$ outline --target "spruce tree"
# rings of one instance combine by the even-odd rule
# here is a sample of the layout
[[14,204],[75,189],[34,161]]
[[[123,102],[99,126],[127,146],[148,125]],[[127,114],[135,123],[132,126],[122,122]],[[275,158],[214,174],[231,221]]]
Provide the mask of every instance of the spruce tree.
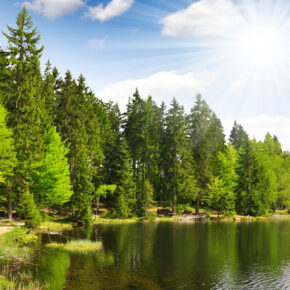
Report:
[[103,169],[104,181],[107,184],[115,184],[117,188],[112,196],[107,196],[106,205],[115,210],[117,216],[126,218],[133,213],[136,201],[134,198],[135,185],[133,179],[130,163],[131,159],[126,141],[120,130],[121,122],[121,116],[120,111],[117,105],[111,105],[108,109],[108,113],[110,121],[110,138],[107,139],[104,155]]
[[210,109],[205,100],[202,99],[201,95],[197,95],[194,107],[191,109],[191,113],[188,117],[189,135],[192,155],[196,165],[196,174],[197,186],[199,190],[196,200],[196,213],[199,213],[200,202],[207,191],[210,180],[214,173],[217,161],[216,156],[219,151],[224,151],[225,147],[225,142],[223,130],[220,120],[217,117]]
[[238,177],[236,193],[237,191],[237,202],[236,204],[237,212],[241,214],[252,215],[261,215],[266,213],[269,211],[272,201],[272,188],[271,179],[268,174],[265,164],[258,154],[255,150],[256,146],[255,141],[251,141],[247,140],[242,146],[239,151],[238,163],[236,172],[237,172]]
[[192,201],[196,195],[196,184],[194,176],[195,173],[194,162],[189,149],[189,145],[187,137],[188,133],[187,134],[186,120],[184,112],[184,108],[177,103],[176,99],[173,99],[169,110],[166,117],[166,143],[165,147],[166,169],[166,173],[165,173],[167,184],[167,189],[170,195],[172,208],[172,212],[174,213],[178,197],[182,199],[186,196],[190,196]]
[[21,197],[25,192],[30,192],[30,186],[34,183],[32,166],[42,158],[46,147],[46,138],[50,125],[51,121],[45,108],[44,100],[41,95],[41,84],[40,59],[43,47],[38,48],[38,43],[40,39],[40,35],[37,30],[37,28],[33,28],[33,24],[31,18],[24,7],[17,17],[16,28],[8,27],[8,33],[3,33],[8,41],[8,61],[10,69],[9,80],[8,80],[10,89],[9,93],[5,96],[4,102],[8,111],[8,126],[12,129],[17,155],[18,162],[13,180],[13,184],[14,190],[20,194],[20,198],[25,204],[24,200],[27,196],[27,201],[34,203],[33,199],[27,194]]
[[234,145],[237,150],[241,147],[243,143],[249,139],[247,134],[243,127],[240,125],[235,121],[232,129],[230,134],[229,141]]

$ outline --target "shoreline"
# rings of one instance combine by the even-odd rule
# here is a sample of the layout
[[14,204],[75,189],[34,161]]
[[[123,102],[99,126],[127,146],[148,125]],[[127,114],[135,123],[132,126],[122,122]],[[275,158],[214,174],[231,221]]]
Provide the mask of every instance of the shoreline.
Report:
[[[285,211],[277,213],[265,216],[248,216],[238,215],[230,217],[221,216],[218,218],[216,214],[209,216],[206,214],[194,215],[196,214],[182,214],[171,217],[163,216],[132,217],[123,219],[121,218],[109,218],[97,217],[92,220],[88,225],[107,224],[120,224],[143,223],[153,222],[157,223],[161,222],[184,223],[209,222],[233,222],[237,223],[242,222],[269,221],[285,220],[290,219],[290,215]],[[33,232],[37,234],[48,232],[60,232],[64,230],[72,230],[76,227],[76,223],[71,221],[66,221],[59,219],[52,218],[51,220],[42,222]],[[13,231],[17,227],[25,228],[23,222],[15,220],[10,221],[4,220],[0,220],[0,237],[6,233]]]

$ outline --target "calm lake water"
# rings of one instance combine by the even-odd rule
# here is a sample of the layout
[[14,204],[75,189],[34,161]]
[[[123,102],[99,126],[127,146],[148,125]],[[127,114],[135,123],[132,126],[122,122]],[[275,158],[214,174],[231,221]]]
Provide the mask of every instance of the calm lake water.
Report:
[[[67,232],[60,236],[53,236],[54,240],[62,241],[73,239],[82,239],[97,240],[103,243],[104,250],[97,253],[85,255],[81,254],[71,254],[55,249],[43,249],[36,262],[40,264],[34,271],[37,278],[43,282],[48,281],[53,289],[218,289],[290,289],[290,221],[284,221],[241,223],[196,223],[192,224],[170,223],[158,223],[110,225],[101,225],[71,232]],[[48,242],[47,237],[43,236],[42,243]]]

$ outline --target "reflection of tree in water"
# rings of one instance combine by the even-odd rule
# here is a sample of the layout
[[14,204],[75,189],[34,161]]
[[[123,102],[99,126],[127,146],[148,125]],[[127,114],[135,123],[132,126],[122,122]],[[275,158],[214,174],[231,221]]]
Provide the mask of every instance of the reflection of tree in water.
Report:
[[284,287],[289,279],[284,269],[289,269],[289,259],[290,255],[289,244],[289,221],[276,223],[269,222],[243,223],[200,223],[192,224],[162,223],[107,225],[101,225],[96,228],[83,229],[73,234],[73,239],[78,238],[101,241],[104,246],[104,250],[86,254],[68,253],[51,249],[47,249],[43,254],[38,272],[43,281],[52,281],[53,289],[61,289],[65,284],[65,289],[158,289],[183,287],[184,289],[235,288],[250,286],[246,281],[261,282],[266,281],[270,286],[273,281]]
[[50,288],[56,290],[65,288],[66,282],[66,278],[69,267],[69,261],[70,263],[69,255],[67,252],[57,249],[52,249],[46,251],[42,257],[37,271],[38,272],[40,281],[44,284],[49,284]]

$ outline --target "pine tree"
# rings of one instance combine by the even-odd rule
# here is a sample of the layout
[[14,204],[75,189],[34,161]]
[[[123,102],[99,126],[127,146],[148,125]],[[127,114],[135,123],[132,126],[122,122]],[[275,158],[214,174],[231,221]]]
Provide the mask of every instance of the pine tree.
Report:
[[12,129],[17,155],[18,162],[12,182],[14,191],[19,193],[20,195],[30,191],[30,187],[33,182],[33,165],[42,158],[46,148],[46,139],[51,121],[45,108],[44,100],[41,95],[41,84],[40,59],[43,48],[37,48],[41,35],[37,32],[37,28],[33,28],[33,24],[24,7],[17,17],[16,28],[8,27],[8,33],[3,33],[8,41],[8,60],[10,71],[8,82],[10,89],[4,100],[8,113],[8,126]]
[[71,74],[68,70],[61,85],[58,95],[58,104],[55,122],[62,138],[69,144],[70,150],[68,154],[68,159],[70,167],[73,190],[73,194],[71,200],[71,206],[74,208],[75,218],[86,222],[91,219],[91,202],[93,197],[93,193],[96,188],[103,183],[99,176],[101,161],[103,155],[102,146],[99,116],[98,114],[99,104],[95,101],[93,96],[86,86],[84,78],[81,75],[76,83]]
[[190,142],[192,155],[196,165],[196,174],[197,186],[199,190],[196,200],[196,213],[199,213],[199,208],[202,197],[206,194],[211,177],[213,176],[217,161],[216,156],[219,151],[224,151],[225,147],[225,142],[223,130],[220,120],[216,116],[211,110],[207,104],[202,98],[201,95],[197,95],[195,103],[188,118]]
[[240,125],[235,121],[232,129],[230,134],[229,141],[234,145],[237,150],[241,147],[243,143],[249,139],[247,134],[243,127]]
[[92,182],[92,172],[89,167],[89,160],[87,154],[85,153],[85,149],[83,145],[80,144],[79,151],[75,153],[74,158],[74,166],[72,171],[71,176],[73,187],[73,194],[71,198],[71,203],[75,220],[81,223],[83,222],[87,223],[91,221],[92,215],[92,198],[93,198],[92,194],[94,190],[94,186]]
[[56,116],[57,112],[58,100],[58,96],[61,83],[61,79],[60,79],[58,71],[56,68],[52,68],[50,61],[47,61],[42,82],[42,95],[45,101],[45,105],[49,113],[50,117],[52,121],[55,121]]
[[108,196],[105,202],[106,202],[107,206],[115,210],[118,217],[129,217],[133,212],[136,200],[133,199],[135,187],[134,185],[130,162],[131,160],[128,147],[125,140],[120,131],[121,121],[121,114],[117,105],[109,105],[108,111],[110,122],[110,138],[108,138],[105,148],[104,155],[103,169],[104,181],[107,184],[115,184],[117,187],[113,196]]
[[10,78],[10,73],[8,57],[9,54],[5,51],[0,48],[0,103],[5,105],[5,103],[7,100],[7,96],[9,95],[10,91],[10,83],[9,81],[11,77]]
[[195,197],[196,187],[194,176],[195,173],[193,160],[190,153],[187,136],[186,123],[184,111],[184,108],[177,103],[176,99],[173,99],[169,110],[166,117],[166,146],[165,144],[166,172],[165,174],[167,183],[167,189],[170,195],[172,207],[172,212],[175,212],[177,198],[184,198],[184,196],[189,196],[193,199]]
[[237,202],[236,207],[238,213],[249,215],[261,215],[267,213],[270,208],[272,201],[272,187],[271,180],[268,174],[265,164],[255,150],[255,141],[251,141],[247,140],[242,146],[239,151],[238,163],[237,170],[238,179],[236,193],[237,191]]

